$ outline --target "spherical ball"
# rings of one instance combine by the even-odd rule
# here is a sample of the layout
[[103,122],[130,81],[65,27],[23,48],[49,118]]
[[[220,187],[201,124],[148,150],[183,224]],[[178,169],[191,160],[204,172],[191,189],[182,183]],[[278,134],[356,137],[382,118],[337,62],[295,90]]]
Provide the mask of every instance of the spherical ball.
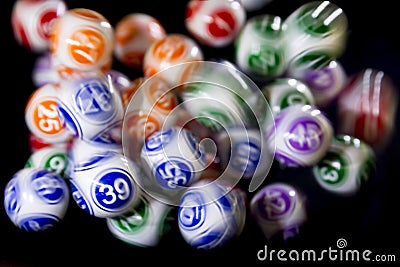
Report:
[[376,169],[376,161],[375,154],[371,147],[368,144],[361,140],[348,135],[336,135],[326,154],[313,168],[313,174],[319,185],[324,189],[335,194],[345,196],[350,196],[354,195],[361,190],[363,185],[367,182],[374,173]]
[[14,174],[5,187],[4,196],[4,204],[5,210],[10,220],[19,228],[31,232],[43,231],[58,224],[65,217],[69,203],[69,196],[70,192],[67,183],[59,174],[43,168],[34,168],[28,167],[19,170]]
[[235,127],[231,127],[217,133],[215,139],[217,145],[220,164],[225,174],[231,177],[232,181],[242,179],[264,179],[267,175],[273,160],[273,156],[264,140],[265,136],[260,129],[255,128]]
[[60,117],[58,110],[59,95],[58,92],[59,83],[50,83],[38,88],[30,95],[25,108],[25,123],[32,134],[44,141],[48,143],[63,143],[68,141],[72,137],[72,133],[66,128]]
[[65,126],[76,137],[89,141],[93,141],[107,143],[117,143],[119,140],[114,139],[112,131],[118,126],[122,124],[124,112],[122,102],[118,93],[114,88],[108,76],[100,75],[96,73],[91,75],[77,79],[62,80],[60,83],[58,103],[58,110],[61,118]]
[[95,154],[88,160],[75,163],[73,167],[69,172],[69,176],[70,186],[73,198],[77,205],[84,211],[93,216],[103,218],[113,217],[121,215],[129,211],[137,203],[139,198],[138,187],[135,181],[139,177],[134,177],[139,174],[133,170],[138,169],[133,162],[126,158],[120,153],[109,151],[108,152]]
[[186,9],[185,25],[187,30],[191,33],[194,38],[203,44],[213,47],[221,47],[226,46],[234,40],[245,23],[246,17],[246,13],[244,7],[239,2],[235,1],[216,0],[211,1],[192,0],[188,2]]
[[200,178],[202,171],[206,168],[205,151],[203,145],[197,137],[191,131],[184,128],[176,127],[172,127],[167,129],[163,129],[152,134],[145,142],[140,152],[140,157],[143,169],[147,174],[148,178],[144,177],[140,184],[144,184],[145,191],[154,196],[161,198],[169,203],[177,203],[182,192],[189,186]]
[[176,124],[177,114],[172,111],[177,107],[178,103],[177,97],[172,90],[167,82],[157,76],[152,76],[152,77],[140,79],[136,79],[134,85],[128,90],[134,90],[131,94],[125,114],[125,127],[130,136],[140,142],[146,139],[155,132],[160,130],[163,128],[169,128]]
[[184,240],[192,247],[203,250],[209,250],[224,246],[234,238],[241,234],[246,220],[246,196],[242,190],[235,187],[233,188],[221,181],[205,179],[197,182],[188,188],[186,192],[182,195],[178,210],[178,224],[180,232]]
[[272,128],[267,143],[272,145],[271,150],[275,149],[275,159],[285,166],[299,167],[302,166],[311,166],[318,162],[326,153],[333,137],[333,128],[330,121],[327,116],[314,106],[298,104],[287,107],[275,117],[275,132]]
[[50,48],[50,39],[51,29],[55,20],[66,12],[67,6],[65,2],[61,0],[38,0],[34,1],[28,0],[18,0],[14,2],[11,18],[11,20],[14,36],[19,44],[27,48],[32,52],[39,53],[47,52]]
[[159,21],[151,15],[143,13],[131,13],[126,15],[118,21],[115,27],[115,43],[114,54],[119,61],[130,67],[137,68],[142,66],[144,55],[148,47],[154,42],[163,39],[166,35],[166,31]]
[[235,41],[235,61],[239,68],[257,82],[265,82],[282,75],[286,69],[286,58],[284,46],[284,34],[282,30],[282,20],[279,16],[273,15],[265,14],[252,17],[245,24]]
[[48,146],[37,150],[30,155],[25,165],[26,168],[30,167],[37,168],[44,168],[54,172],[58,174],[63,177],[69,163],[68,155],[67,154],[69,149],[65,146]]
[[344,88],[347,81],[347,75],[342,65],[339,61],[324,57],[324,55],[318,54],[314,54],[300,60],[293,60],[289,65],[287,71],[287,76],[298,79],[306,84],[310,89],[315,99],[315,105],[322,108],[328,107],[334,101]]
[[281,78],[277,78],[263,86],[261,89],[263,94],[266,98],[275,116],[279,114],[281,110],[282,110],[289,106],[296,104],[311,105],[315,105],[315,99],[310,88],[306,84],[296,78],[282,77]]
[[281,182],[275,182],[262,186],[250,200],[250,211],[252,216],[260,228],[265,237],[270,240],[275,239],[287,240],[298,235],[300,229],[305,223],[307,219],[306,197],[297,188],[287,183]]
[[396,116],[398,104],[398,89],[390,76],[382,70],[371,68],[365,68],[351,76],[337,99],[337,112],[338,118],[337,125],[339,133],[346,134],[359,138],[369,144],[374,150],[378,154],[382,153],[392,139],[396,128]]
[[[200,46],[191,38],[183,34],[174,33],[166,34],[166,37],[160,40],[155,41],[148,48],[145,53],[143,61],[143,71],[145,77],[149,77],[157,73],[159,77],[171,84],[175,84],[181,81],[184,74],[185,68],[181,68],[177,64],[188,62],[203,60],[203,53]],[[172,66],[178,66],[167,72],[161,72]]]
[[310,56],[314,56],[318,54],[330,59],[334,60],[341,56],[346,48],[348,32],[348,19],[344,10],[332,2],[326,1],[311,1],[302,5],[294,11],[284,20],[283,27],[285,38],[284,44],[287,64],[294,60],[306,60]]
[[51,46],[51,53],[54,60],[54,65],[59,73],[64,73],[86,71],[107,71],[111,68],[114,45],[114,29],[107,19],[101,14],[96,11],[84,8],[74,8],[66,11],[63,15],[59,16],[52,27],[50,40]]

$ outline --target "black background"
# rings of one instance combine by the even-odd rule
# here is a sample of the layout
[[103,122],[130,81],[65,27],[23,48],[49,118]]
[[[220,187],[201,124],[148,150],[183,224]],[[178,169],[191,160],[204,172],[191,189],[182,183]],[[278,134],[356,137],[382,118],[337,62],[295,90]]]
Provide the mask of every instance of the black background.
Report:
[[[153,265],[158,262],[163,265],[178,266],[198,264],[225,264],[266,265],[271,263],[257,261],[256,253],[268,243],[272,249],[295,247],[309,249],[319,249],[336,248],[336,239],[343,238],[347,239],[349,249],[369,249],[376,254],[395,254],[398,262],[400,260],[399,245],[399,222],[398,218],[400,190],[398,166],[399,142],[396,132],[394,138],[384,152],[378,156],[377,170],[359,196],[352,198],[338,198],[324,192],[315,185],[308,170],[290,170],[280,171],[274,166],[271,179],[286,180],[302,187],[309,198],[309,220],[297,237],[288,243],[272,243],[267,242],[252,220],[248,218],[242,234],[222,248],[209,251],[198,251],[188,246],[182,239],[176,229],[176,223],[172,223],[172,228],[156,248],[144,248],[132,247],[113,237],[108,230],[104,220],[89,216],[72,203],[63,221],[51,230],[39,233],[28,233],[16,228],[8,218],[2,205],[0,211],[0,266],[83,265],[116,265],[126,264],[130,266],[149,264]],[[0,31],[1,35],[0,48],[2,88],[1,103],[1,133],[0,188],[2,200],[5,185],[14,173],[23,167],[30,154],[28,140],[28,132],[24,119],[24,110],[27,99],[34,90],[31,74],[36,55],[19,45],[14,38],[11,27],[11,13],[14,1],[2,1]],[[375,68],[383,71],[393,79],[396,88],[400,88],[400,43],[398,39],[398,14],[396,14],[395,1],[333,1],[343,9],[349,20],[349,37],[346,51],[339,59],[349,76],[366,68]],[[186,1],[125,1],[116,0],[108,1],[68,0],[67,4],[69,8],[82,7],[92,9],[101,13],[114,25],[125,15],[135,12],[148,13],[159,20],[168,33],[178,32],[187,34],[184,24]],[[266,13],[279,15],[284,18],[306,1],[284,0],[273,0],[261,10],[246,13],[248,17]],[[206,59],[217,58],[233,59],[233,46],[222,48],[202,48]],[[142,75],[141,70],[130,69],[115,61],[113,68],[121,71],[133,79]]]

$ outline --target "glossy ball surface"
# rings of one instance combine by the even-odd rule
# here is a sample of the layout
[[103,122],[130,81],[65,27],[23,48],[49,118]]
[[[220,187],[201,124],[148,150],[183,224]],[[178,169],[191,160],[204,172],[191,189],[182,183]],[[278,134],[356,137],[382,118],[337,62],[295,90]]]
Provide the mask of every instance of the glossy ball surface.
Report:
[[132,13],[125,16],[118,21],[115,27],[115,43],[114,54],[119,61],[130,67],[137,68],[142,66],[144,55],[147,49],[153,42],[163,39],[166,35],[166,31],[159,21],[152,16],[144,13]]
[[69,172],[70,187],[74,201],[79,207],[89,214],[96,217],[105,218],[118,216],[127,212],[138,202],[139,196],[139,190],[135,181],[137,173],[135,164],[131,161],[127,160],[122,154],[110,151],[108,152],[95,154],[88,160],[75,163]]
[[304,225],[307,220],[306,198],[298,189],[288,183],[274,182],[264,186],[250,199],[250,210],[251,214],[260,228],[265,237],[270,240],[275,238],[287,240],[298,235],[300,228]]
[[178,210],[178,224],[180,232],[185,241],[191,246],[197,249],[208,250],[224,246],[234,238],[241,234],[245,223],[246,213],[246,195],[238,188],[228,189],[226,184],[217,180],[215,181],[206,179],[198,181],[194,184],[182,195]]
[[50,50],[54,61],[54,65],[58,72],[63,76],[67,76],[74,72],[85,72],[100,71],[105,72],[111,68],[114,45],[114,29],[107,19],[101,14],[94,10],[83,8],[75,8],[68,10],[56,20],[52,28],[50,38],[51,48]]
[[376,168],[376,161],[375,154],[372,149],[368,144],[361,140],[348,135],[336,135],[326,154],[313,168],[313,174],[319,185],[324,189],[335,194],[346,196],[352,196],[359,192],[364,184],[368,181],[375,172]]
[[164,198],[169,203],[177,203],[181,194],[186,188],[199,179],[206,166],[205,153],[204,148],[198,137],[188,130],[180,127],[172,127],[167,129],[163,129],[152,134],[145,142],[140,152],[140,158],[142,166],[148,177],[149,181],[144,180],[141,184],[149,184],[143,188],[151,195],[159,195]]
[[39,232],[55,226],[65,217],[69,203],[70,192],[66,182],[59,174],[43,168],[23,168],[15,173],[6,185],[4,193],[4,204],[5,210],[10,220],[19,228],[29,232]]
[[50,48],[50,37],[52,25],[57,18],[66,12],[67,6],[65,2],[61,0],[38,0],[34,1],[30,0],[17,0],[14,4],[11,17],[12,31],[13,29],[14,36],[18,43],[35,53],[39,53],[48,52]]
[[299,167],[302,166],[312,166],[324,156],[330,144],[333,137],[333,128],[330,121],[320,110],[313,106],[297,104],[288,107],[281,111],[275,118],[275,131],[272,130],[267,142],[273,145],[272,141],[276,142],[275,159],[285,166]]
[[185,22],[186,29],[191,33],[193,37],[201,43],[208,46],[215,47],[222,47],[227,45],[234,41],[234,40],[245,23],[246,17],[246,13],[244,8],[239,2],[235,1],[216,0],[212,1],[192,0],[187,3]]

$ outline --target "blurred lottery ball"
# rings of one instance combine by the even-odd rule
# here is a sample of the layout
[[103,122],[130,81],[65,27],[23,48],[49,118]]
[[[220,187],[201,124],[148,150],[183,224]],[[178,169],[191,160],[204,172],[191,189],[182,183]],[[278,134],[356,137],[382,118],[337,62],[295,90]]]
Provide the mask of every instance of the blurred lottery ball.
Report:
[[185,26],[186,28],[196,40],[205,45],[212,47],[223,47],[232,43],[245,23],[246,19],[246,13],[244,8],[239,2],[235,1],[217,0],[212,1],[192,0],[187,3],[186,9]]
[[67,142],[72,137],[72,133],[66,128],[60,116],[58,108],[59,96],[58,91],[59,83],[49,83],[38,88],[30,95],[25,108],[25,122],[30,132],[45,142],[53,144]]
[[337,99],[337,112],[338,118],[337,125],[339,133],[346,134],[359,138],[370,145],[377,154],[381,154],[391,141],[396,130],[396,115],[398,104],[398,89],[390,76],[386,73],[378,69],[370,68],[365,68],[351,76],[346,85]]
[[277,78],[270,82],[266,84],[261,88],[262,92],[269,104],[271,108],[274,115],[278,115],[280,112],[282,110],[289,106],[296,104],[311,105],[315,105],[315,99],[309,87],[304,83],[298,79],[285,77],[280,77],[282,78]]
[[157,200],[144,193],[145,194],[141,194],[139,202],[131,208],[131,210],[119,216],[111,218],[106,218],[108,229],[116,238],[132,246],[145,247],[154,247],[158,245],[163,237],[165,235],[169,232],[175,219],[172,214],[173,207]]
[[128,105],[125,112],[125,127],[129,135],[141,143],[156,131],[174,126],[177,119],[177,114],[172,111],[177,107],[178,103],[177,97],[170,87],[169,84],[158,76],[153,76],[148,78],[137,78],[130,88],[134,91],[131,94]]
[[224,181],[204,179],[197,182],[188,188],[182,196],[178,209],[178,224],[180,232],[184,240],[192,247],[203,250],[209,250],[224,246],[234,238],[241,234],[245,223],[246,213],[246,195],[238,188],[230,188]]
[[[143,61],[143,72],[145,77],[149,77],[158,73],[158,77],[162,78],[170,84],[175,84],[183,79],[185,72],[184,64],[180,67],[180,63],[196,61],[200,61],[204,59],[203,51],[197,42],[187,35],[175,33],[166,34],[166,37],[160,40],[153,42],[146,50]],[[169,71],[162,72],[172,66],[177,66]]]
[[126,158],[120,153],[109,151],[110,152],[94,154],[89,160],[75,163],[73,167],[69,172],[69,178],[72,196],[76,204],[82,209],[89,214],[96,217],[105,218],[118,216],[128,212],[138,202],[139,198],[138,187],[135,181],[137,173],[133,171],[136,167],[134,163]]
[[[275,131],[271,131],[270,135],[267,140],[274,140],[276,144],[275,153],[275,159],[285,166],[299,167],[304,166],[311,166],[318,162],[326,153],[333,137],[333,127],[327,116],[314,106],[298,104],[287,107],[275,117]],[[266,141],[272,145],[274,143]]]
[[267,175],[273,160],[272,153],[268,151],[269,147],[265,142],[265,136],[258,128],[231,127],[217,133],[215,138],[218,150],[219,161],[225,175],[229,175],[233,181],[239,179],[264,179]]
[[314,54],[300,60],[293,60],[287,70],[287,76],[298,79],[306,84],[310,89],[315,99],[315,105],[322,108],[327,107],[333,103],[344,88],[347,82],[347,75],[342,65],[338,60],[334,60],[321,54]]
[[10,220],[19,228],[31,232],[36,232],[43,231],[56,225],[64,218],[68,208],[70,192],[65,180],[59,174],[43,168],[29,168],[22,168],[14,174],[5,187],[4,196],[4,204],[5,210]]
[[58,174],[63,177],[68,165],[69,161],[67,153],[69,152],[66,146],[62,147],[63,146],[48,146],[37,150],[31,154],[27,161],[25,165],[26,168],[30,167],[37,168],[44,168],[54,172]]
[[97,73],[84,77],[75,79],[63,80],[60,83],[58,103],[58,110],[63,123],[68,130],[76,137],[89,141],[94,141],[106,143],[115,143],[119,140],[114,140],[112,131],[117,127],[121,125],[124,113],[122,102],[118,93],[113,84],[109,75],[105,76]]
[[68,73],[76,71],[78,72],[82,71],[85,72],[100,71],[104,73],[110,69],[112,62],[114,43],[114,29],[107,19],[101,14],[94,10],[83,8],[76,8],[68,10],[57,19],[52,27],[50,41],[51,47],[50,51],[54,61],[54,65],[58,72],[62,74],[64,72]]
[[246,21],[246,22],[235,41],[235,61],[239,68],[257,82],[265,82],[282,75],[286,69],[286,58],[284,46],[284,33],[282,29],[282,20],[279,16],[267,14],[252,17]]
[[287,183],[275,182],[262,186],[250,200],[250,211],[253,218],[255,220],[261,231],[268,240],[287,240],[298,235],[301,229],[300,228],[307,222],[307,215],[306,198],[298,189]]
[[342,55],[347,45],[348,27],[348,19],[343,9],[342,9],[334,3],[329,1],[311,1],[302,5],[292,12],[283,22],[283,29],[285,37],[284,45],[287,63],[288,65],[292,61],[306,60],[310,56],[321,55],[332,60],[336,59]]
[[155,132],[145,142],[140,153],[140,157],[142,168],[149,178],[143,177],[140,183],[144,185],[145,191],[151,195],[160,198],[169,203],[173,202],[177,203],[182,193],[186,188],[199,179],[206,166],[205,150],[203,145],[195,134],[184,128],[176,127],[172,127]]
[[367,183],[375,172],[376,168],[376,161],[375,154],[370,145],[359,139],[348,135],[336,135],[326,154],[318,163],[313,166],[313,174],[319,185],[326,190],[333,193],[344,196],[352,196],[359,192],[364,184]]
[[117,23],[115,27],[115,40],[114,55],[118,60],[127,66],[137,68],[142,66],[144,55],[148,47],[155,41],[163,39],[166,35],[166,31],[162,25],[157,19],[150,15],[145,13],[130,13],[121,18]]
[[39,0],[35,1],[27,0],[16,0],[13,6],[11,18],[12,29],[17,42],[21,45],[33,52],[38,53],[48,52],[50,48],[50,37],[52,25],[57,18],[66,12],[67,6],[65,2],[61,0]]

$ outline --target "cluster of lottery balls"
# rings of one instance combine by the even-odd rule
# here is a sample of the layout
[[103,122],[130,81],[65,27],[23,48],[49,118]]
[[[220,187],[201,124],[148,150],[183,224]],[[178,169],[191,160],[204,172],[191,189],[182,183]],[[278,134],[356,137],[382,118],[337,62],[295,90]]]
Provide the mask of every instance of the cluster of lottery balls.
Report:
[[[247,18],[246,11],[266,5],[269,1],[221,0],[204,1],[192,0],[188,2],[185,25],[190,35],[166,32],[157,19],[145,13],[129,13],[114,26],[99,12],[84,8],[68,8],[62,0],[16,0],[13,11],[12,24],[17,42],[40,54],[31,75],[37,88],[27,102],[25,113],[26,124],[30,132],[31,155],[23,168],[15,173],[5,188],[4,205],[10,220],[18,227],[27,231],[42,231],[56,225],[66,214],[71,196],[80,208],[92,216],[106,219],[110,231],[118,238],[129,244],[146,247],[157,245],[162,237],[161,233],[173,209],[177,208],[177,222],[183,238],[191,246],[202,250],[220,247],[242,233],[249,212],[267,239],[293,237],[307,220],[306,196],[296,186],[283,182],[268,182],[268,172],[275,161],[283,168],[311,167],[320,186],[329,192],[345,195],[356,194],[375,169],[375,158],[385,147],[393,132],[397,97],[393,83],[385,73],[376,69],[367,69],[348,78],[338,59],[346,47],[348,28],[346,14],[340,7],[328,1],[309,1],[283,19],[279,15],[265,14]],[[223,59],[206,60],[199,44],[219,48],[235,43],[234,63]],[[143,69],[143,76],[132,79],[113,68],[113,57],[127,66]],[[322,109],[337,102],[340,124],[335,127]],[[243,184],[244,180],[253,194],[250,200]]]

